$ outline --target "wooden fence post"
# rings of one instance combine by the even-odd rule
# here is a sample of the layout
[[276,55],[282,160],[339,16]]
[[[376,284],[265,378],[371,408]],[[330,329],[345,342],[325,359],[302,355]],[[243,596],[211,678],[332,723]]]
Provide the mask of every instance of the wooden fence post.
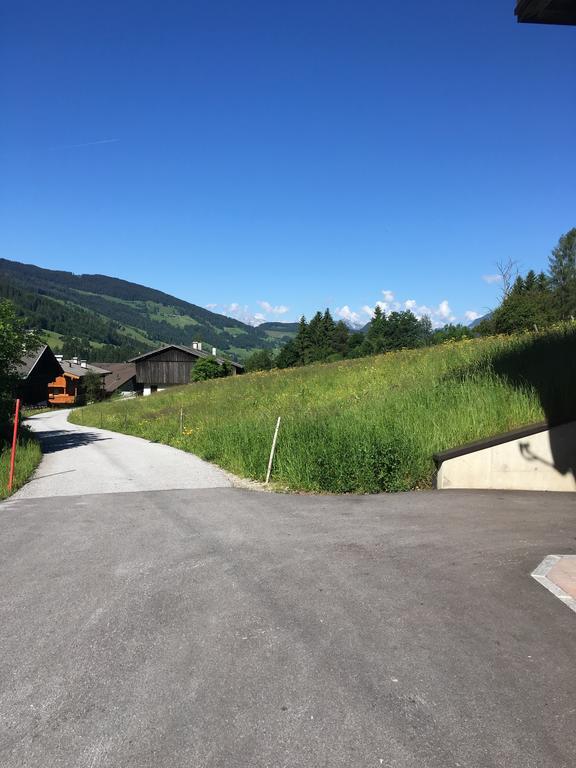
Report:
[[278,417],[274,434],[270,455],[268,465],[266,479],[265,484],[269,483],[272,467],[275,451],[278,434],[281,420],[281,417]]

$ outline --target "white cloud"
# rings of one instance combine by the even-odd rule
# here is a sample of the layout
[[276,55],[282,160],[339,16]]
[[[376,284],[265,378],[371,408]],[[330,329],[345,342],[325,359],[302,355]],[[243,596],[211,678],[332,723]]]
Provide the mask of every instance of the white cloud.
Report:
[[442,318],[447,319],[452,316],[451,310],[447,300],[443,300],[439,305],[437,310],[437,314]]
[[250,325],[257,326],[264,322],[266,318],[262,313],[252,313],[247,305],[241,305],[236,302],[234,302],[228,305],[221,305],[221,310],[224,315],[228,316]]
[[258,304],[266,314],[271,314],[280,315],[285,314],[289,311],[289,307],[282,305],[273,306],[273,305],[266,301],[257,301]]
[[289,308],[283,305],[274,306],[265,301],[258,301],[258,305],[262,308],[263,312],[253,312],[248,305],[243,305],[238,302],[233,302],[229,304],[224,304],[210,303],[205,305],[207,309],[218,312],[253,326],[257,326],[266,321],[266,315],[282,315],[288,312]]
[[377,305],[384,313],[391,311],[391,309],[398,309],[401,307],[396,301],[392,307],[386,302],[382,301],[377,301],[373,308],[368,305],[364,305],[361,309],[362,312],[367,315],[371,318],[374,316],[374,311]]
[[482,276],[482,280],[488,284],[493,284],[498,283],[502,281],[502,276],[499,274],[487,274],[489,275],[484,275]]
[[434,328],[439,328],[449,323],[455,323],[457,319],[452,310],[447,299],[442,300],[436,308],[424,304],[420,305],[416,299],[408,299],[401,302],[395,299],[395,294],[389,290],[382,290],[385,301],[377,301],[374,306],[363,305],[357,313],[348,304],[335,311],[337,315],[352,325],[361,326],[361,315],[373,318],[375,306],[379,306],[382,311],[387,314],[394,311],[410,311],[419,319],[425,316],[429,317]]
[[354,326],[361,326],[364,324],[359,313],[352,311],[348,305],[344,305],[343,307],[336,309],[336,315],[345,321]]
[[480,313],[471,310],[467,310],[465,313],[465,318],[470,322],[472,322],[477,319],[481,317]]

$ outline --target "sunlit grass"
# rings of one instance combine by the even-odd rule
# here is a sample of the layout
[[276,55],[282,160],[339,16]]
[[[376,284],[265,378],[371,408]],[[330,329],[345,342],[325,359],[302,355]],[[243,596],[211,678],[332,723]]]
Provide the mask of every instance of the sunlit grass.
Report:
[[[434,474],[433,453],[542,419],[545,415],[542,403],[543,380],[549,395],[569,404],[576,389],[576,331],[567,327],[545,335],[525,334],[521,336],[469,340],[421,350],[405,350],[369,358],[233,377],[176,388],[145,398],[94,405],[75,411],[70,420],[79,423],[125,432],[190,451],[238,475],[260,481],[264,479],[276,417],[283,417],[272,478],[276,486],[297,490],[340,492],[379,492],[431,487]],[[184,433],[180,434],[180,409],[183,413]]]
[[[17,447],[15,466],[15,474],[12,492],[14,492],[24,485],[38,466],[42,457],[41,449],[37,441],[27,430],[23,429],[20,436]],[[4,445],[0,450],[0,499],[5,499],[8,495],[8,485],[11,449],[9,445]]]

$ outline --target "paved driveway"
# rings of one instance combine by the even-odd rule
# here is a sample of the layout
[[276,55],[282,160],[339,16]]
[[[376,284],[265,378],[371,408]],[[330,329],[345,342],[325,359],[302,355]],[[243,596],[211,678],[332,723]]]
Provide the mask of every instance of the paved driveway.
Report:
[[0,505],[0,765],[4,768],[201,768],[289,768],[380,766],[394,768],[572,768],[576,763],[576,614],[528,575],[548,553],[576,553],[576,509],[572,495],[474,492],[415,493],[373,497],[325,497],[274,495],[230,488],[12,499]]
[[31,481],[17,493],[17,498],[37,498],[78,494],[197,488],[229,487],[231,482],[227,474],[195,456],[165,445],[157,444],[139,438],[90,427],[75,426],[67,421],[69,410],[60,410],[31,417],[27,422],[43,443],[44,459],[40,468]]

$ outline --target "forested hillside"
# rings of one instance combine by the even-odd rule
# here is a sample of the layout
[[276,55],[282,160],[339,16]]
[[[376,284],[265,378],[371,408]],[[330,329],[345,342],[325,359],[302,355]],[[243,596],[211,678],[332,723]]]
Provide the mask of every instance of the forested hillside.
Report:
[[162,343],[190,344],[194,340],[200,340],[236,358],[240,358],[254,349],[272,349],[282,346],[295,334],[295,324],[268,323],[254,327],[148,287],[103,275],[78,275],[68,272],[49,270],[0,258],[0,297],[11,298],[20,316],[32,327],[42,330],[45,339],[55,348],[69,353],[89,356],[97,351],[98,360],[121,360]]

